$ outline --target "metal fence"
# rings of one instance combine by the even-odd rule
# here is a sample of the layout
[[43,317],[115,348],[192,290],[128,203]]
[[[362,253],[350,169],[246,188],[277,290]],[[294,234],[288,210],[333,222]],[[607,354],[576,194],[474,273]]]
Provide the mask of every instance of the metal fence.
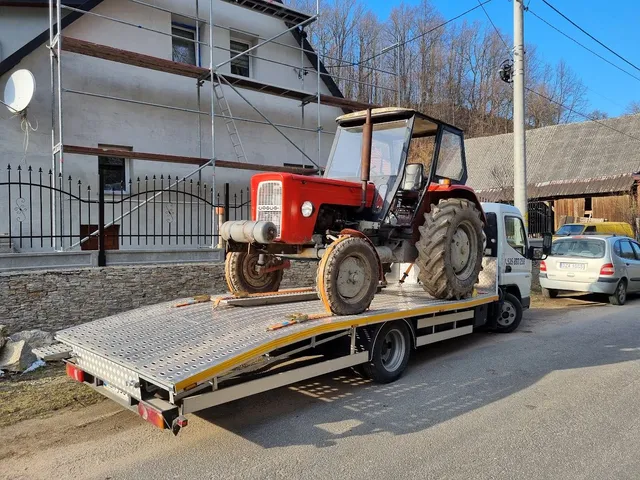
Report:
[[212,246],[218,243],[217,234],[213,235],[213,221],[250,218],[250,197],[248,188],[231,193],[226,183],[222,194],[218,193],[214,203],[211,185],[191,179],[181,179],[176,176],[162,174],[135,178],[120,184],[120,188],[107,191],[99,187],[102,174],[98,174],[98,182],[93,186],[60,174],[54,178],[53,172],[20,165],[15,168],[9,165],[0,179],[0,231],[15,247],[32,251],[63,250],[97,250],[104,244],[104,249]]

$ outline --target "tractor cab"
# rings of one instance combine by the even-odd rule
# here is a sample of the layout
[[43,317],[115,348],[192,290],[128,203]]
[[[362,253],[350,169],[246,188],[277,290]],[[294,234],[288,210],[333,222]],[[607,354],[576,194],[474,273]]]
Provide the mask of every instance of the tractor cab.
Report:
[[[462,131],[411,109],[397,108],[378,108],[370,111],[371,132],[370,153],[363,151],[369,143],[363,141],[366,137],[367,111],[357,112],[337,117],[338,129],[323,177],[356,182],[365,181],[367,164],[360,159],[369,158],[368,182],[375,185],[375,199],[370,208],[370,220],[401,226],[412,224],[426,190],[425,186],[433,183],[464,184],[466,180],[466,167]],[[363,155],[353,155],[357,152]]]

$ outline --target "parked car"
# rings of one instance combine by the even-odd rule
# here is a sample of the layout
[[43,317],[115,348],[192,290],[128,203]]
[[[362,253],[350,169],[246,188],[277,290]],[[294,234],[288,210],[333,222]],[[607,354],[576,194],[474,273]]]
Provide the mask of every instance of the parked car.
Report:
[[580,235],[612,235],[634,237],[633,227],[628,223],[624,222],[590,222],[588,223],[568,223],[561,226],[554,235],[554,239],[562,237]]
[[540,263],[540,284],[546,297],[555,298],[560,290],[567,291],[601,293],[609,295],[610,304],[623,305],[627,297],[627,293],[640,292],[640,244],[628,237],[593,235],[588,236],[572,236],[554,241],[549,256]]

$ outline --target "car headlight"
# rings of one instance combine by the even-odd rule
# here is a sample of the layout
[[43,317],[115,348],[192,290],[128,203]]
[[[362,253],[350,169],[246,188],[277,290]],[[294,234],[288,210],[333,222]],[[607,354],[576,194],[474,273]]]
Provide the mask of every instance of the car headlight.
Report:
[[305,201],[301,206],[301,212],[304,218],[305,217],[310,217],[312,214],[314,209],[313,204],[309,201]]

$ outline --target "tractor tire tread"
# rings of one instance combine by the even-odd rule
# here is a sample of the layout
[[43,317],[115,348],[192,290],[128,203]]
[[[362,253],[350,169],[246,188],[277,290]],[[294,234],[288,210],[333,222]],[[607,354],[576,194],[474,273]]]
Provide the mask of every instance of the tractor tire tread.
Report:
[[[464,298],[472,294],[474,286],[478,280],[478,276],[482,268],[482,256],[486,239],[482,223],[482,214],[469,199],[442,199],[438,205],[431,205],[431,212],[425,214],[425,223],[419,227],[420,239],[416,244],[418,255],[416,262],[419,269],[418,278],[426,292],[437,299],[457,299]],[[452,267],[447,264],[447,240],[452,234],[450,227],[458,215],[464,215],[473,225],[479,236],[477,244],[476,263],[474,270],[467,281],[461,282],[456,278]]]

